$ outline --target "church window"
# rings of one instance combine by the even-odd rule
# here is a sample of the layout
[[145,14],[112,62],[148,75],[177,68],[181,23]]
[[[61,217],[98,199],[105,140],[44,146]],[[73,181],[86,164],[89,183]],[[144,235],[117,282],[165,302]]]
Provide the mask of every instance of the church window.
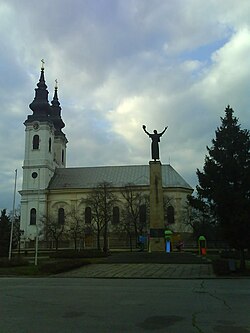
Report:
[[119,208],[120,207],[116,206],[114,207],[113,208],[113,213],[112,224],[118,224],[120,220],[120,215]]
[[169,206],[167,209],[167,222],[168,224],[172,224],[175,223],[175,218],[174,213],[175,215],[174,208],[173,206]]
[[37,178],[38,174],[37,172],[32,172],[32,177],[33,179]]
[[39,149],[39,136],[38,135],[34,135],[33,138],[33,149],[36,149],[34,150]]
[[62,154],[61,159],[62,159],[62,163],[64,163],[64,150],[62,150]]
[[52,144],[51,138],[49,138],[49,152],[51,152],[51,142]]
[[85,210],[85,222],[86,224],[90,224],[91,223],[92,215],[91,209],[90,207],[86,207]]
[[64,208],[59,208],[58,211],[58,223],[59,225],[63,225],[65,222],[65,213]]
[[144,204],[142,205],[140,205],[139,210],[139,218],[140,224],[146,224],[146,205]]
[[34,208],[33,207],[30,211],[30,225],[36,225],[36,209]]

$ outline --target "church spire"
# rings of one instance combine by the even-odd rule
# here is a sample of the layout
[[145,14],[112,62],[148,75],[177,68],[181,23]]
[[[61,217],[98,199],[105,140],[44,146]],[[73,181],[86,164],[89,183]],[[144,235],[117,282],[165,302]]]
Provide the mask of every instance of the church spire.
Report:
[[34,99],[30,105],[29,106],[32,111],[33,111],[33,115],[32,116],[28,116],[28,120],[32,121],[37,120],[46,120],[46,118],[48,118],[50,106],[49,107],[48,97],[48,93],[47,86],[45,82],[44,71],[44,61],[42,58],[41,62],[42,62],[40,77],[38,84],[37,82],[37,87],[35,90],[35,95]]
[[54,110],[57,109],[60,113],[61,109],[60,104],[58,97],[58,82],[56,78],[55,83],[54,94],[53,99],[51,103],[54,108]]
[[58,97],[58,82],[59,81],[55,80],[55,86],[53,99],[51,103],[50,119],[53,123],[55,127],[56,131],[56,133],[54,134],[60,135],[64,135],[64,133],[60,130],[65,127],[65,125],[61,117],[61,108],[60,103]]

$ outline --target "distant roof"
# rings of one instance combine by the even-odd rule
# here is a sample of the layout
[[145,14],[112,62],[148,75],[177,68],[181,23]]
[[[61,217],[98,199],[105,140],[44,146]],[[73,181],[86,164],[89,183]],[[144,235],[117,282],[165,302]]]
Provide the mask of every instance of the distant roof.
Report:
[[[64,188],[72,189],[93,188],[97,187],[101,183],[106,182],[110,183],[112,187],[122,187],[128,184],[132,184],[138,186],[149,186],[149,165],[127,165],[125,166],[111,166],[89,167],[63,168],[57,168],[54,175],[49,184],[49,189],[66,189]],[[171,187],[193,189],[175,170],[171,165],[162,165],[162,183],[163,187]]]

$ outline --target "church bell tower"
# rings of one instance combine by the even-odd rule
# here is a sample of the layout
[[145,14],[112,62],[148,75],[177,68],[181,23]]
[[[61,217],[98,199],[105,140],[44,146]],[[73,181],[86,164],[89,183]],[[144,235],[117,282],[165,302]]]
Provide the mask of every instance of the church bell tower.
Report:
[[33,113],[32,115],[28,115],[24,123],[25,127],[25,150],[23,166],[23,183],[21,193],[21,229],[24,230],[24,239],[34,239],[37,233],[37,228],[43,216],[47,215],[47,189],[50,181],[54,174],[56,168],[62,168],[66,166],[66,148],[67,140],[65,134],[61,131],[65,125],[61,118],[61,107],[58,99],[57,86],[56,85],[53,99],[51,105],[49,103],[47,86],[45,82],[44,71],[44,62],[42,61],[41,73],[39,81],[35,90],[35,98],[29,106]]

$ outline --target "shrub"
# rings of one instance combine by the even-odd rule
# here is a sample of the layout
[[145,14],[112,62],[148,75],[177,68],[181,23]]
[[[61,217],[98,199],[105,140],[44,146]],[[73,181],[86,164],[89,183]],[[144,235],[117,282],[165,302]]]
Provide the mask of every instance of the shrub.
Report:
[[90,249],[92,250],[83,250],[79,251],[71,250],[65,250],[56,252],[51,254],[50,257],[53,258],[63,258],[67,259],[74,258],[98,258],[105,257],[108,255],[103,252],[99,250],[95,250]]
[[25,266],[29,264],[28,260],[24,259],[26,258],[19,257],[15,257],[10,260],[8,258],[4,257],[5,258],[0,258],[0,267],[10,267]]
[[217,260],[213,260],[213,265],[214,273],[217,275],[229,275],[230,273],[229,265],[227,260],[219,259],[215,259]]
[[[234,259],[240,259],[240,252],[236,250],[235,251],[229,250],[231,251],[222,251],[221,254],[221,258]],[[250,259],[250,252],[248,251],[246,252],[245,253],[245,259]]]
[[81,266],[89,264],[88,262],[83,262],[82,260],[78,259],[74,259],[70,260],[60,260],[52,262],[42,263],[40,264],[39,269],[42,273],[46,273],[53,274],[61,273],[69,270],[81,267]]

